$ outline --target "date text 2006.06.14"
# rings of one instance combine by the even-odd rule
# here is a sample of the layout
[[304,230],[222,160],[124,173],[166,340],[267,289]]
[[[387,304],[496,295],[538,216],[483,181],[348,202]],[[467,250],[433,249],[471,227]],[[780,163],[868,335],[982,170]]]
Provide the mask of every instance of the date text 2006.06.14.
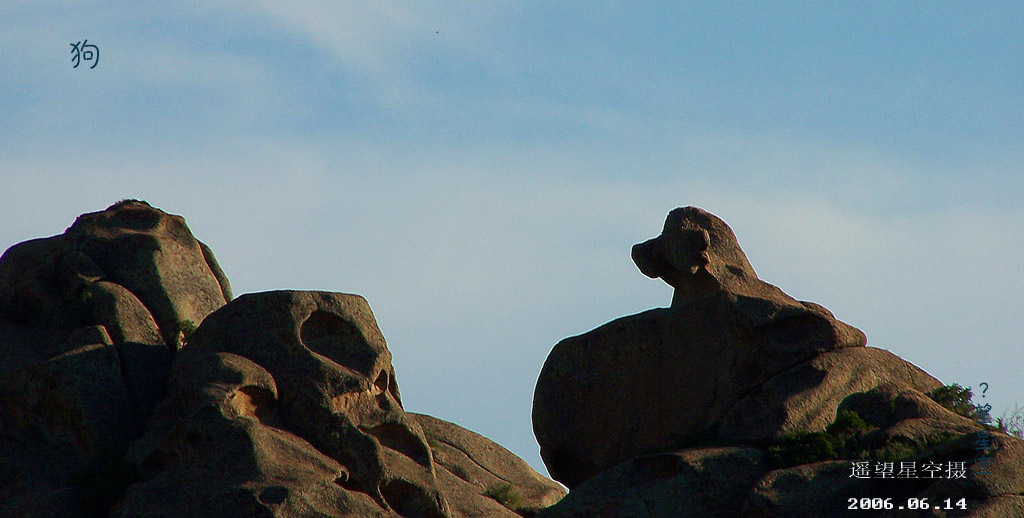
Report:
[[891,498],[848,498],[848,509],[876,510],[885,509],[938,509],[950,510],[955,508],[967,510],[966,498],[962,498],[954,503],[952,499],[947,498],[939,504],[932,506],[929,502],[927,498],[910,498],[900,505],[896,505]]

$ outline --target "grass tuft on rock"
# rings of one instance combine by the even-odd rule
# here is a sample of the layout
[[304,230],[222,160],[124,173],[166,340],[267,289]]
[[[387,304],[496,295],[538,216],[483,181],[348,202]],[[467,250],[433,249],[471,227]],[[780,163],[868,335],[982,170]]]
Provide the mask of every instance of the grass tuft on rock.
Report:
[[780,467],[788,467],[838,459],[839,457],[837,450],[842,451],[842,442],[826,432],[813,432],[809,433],[792,434],[781,437],[767,447],[769,462],[773,465]]
[[488,487],[483,493],[483,495],[491,498],[511,510],[516,511],[521,501],[521,496],[512,484],[507,482],[499,482]]
[[1003,416],[996,419],[996,428],[1001,432],[1016,437],[1020,439],[1024,439],[1024,407],[1015,404],[1014,410],[1005,412]]
[[195,323],[191,320],[186,320],[178,321],[178,328],[181,333],[186,341],[188,340],[195,331],[197,327]]

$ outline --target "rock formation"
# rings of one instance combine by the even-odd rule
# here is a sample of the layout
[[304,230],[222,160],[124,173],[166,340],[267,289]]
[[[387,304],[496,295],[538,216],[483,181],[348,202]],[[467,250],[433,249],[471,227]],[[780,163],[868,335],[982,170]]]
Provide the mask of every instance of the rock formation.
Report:
[[[229,286],[211,251],[191,234],[183,219],[157,210],[145,203],[131,200],[117,203],[104,211],[82,215],[62,235],[29,241],[9,248],[0,259],[0,452],[0,509],[42,505],[33,500],[50,493],[49,501],[77,501],[67,480],[82,478],[95,464],[116,458],[142,430],[153,407],[163,398],[168,370],[184,323],[197,322],[232,298]],[[48,514],[45,505],[38,513]]]
[[[857,516],[905,516],[896,506],[923,499],[946,507],[919,512],[918,516],[1024,517],[1024,442],[978,421],[961,393],[885,350],[867,347],[864,333],[838,320],[821,305],[798,301],[757,277],[728,226],[715,216],[692,207],[672,211],[660,236],[633,247],[633,259],[644,274],[663,279],[676,289],[670,306],[619,319],[555,345],[542,370],[534,399],[534,426],[549,473],[572,489],[569,494],[498,444],[450,422],[405,411],[388,347],[366,300],[358,295],[310,291],[273,291],[232,297],[228,281],[209,248],[194,238],[182,218],[130,199],[80,218],[61,235],[17,244],[0,256],[0,517],[419,517],[452,518],[536,516],[543,518],[709,516],[755,518],[836,516],[854,501],[891,499],[892,509],[857,510]],[[900,476],[908,467],[941,476]],[[980,451],[989,459],[983,470],[974,464]]]
[[[481,465],[467,449],[496,450],[497,445],[447,422],[404,412],[390,355],[367,302],[358,295],[320,292],[277,291],[244,295],[207,317],[175,360],[168,397],[157,411],[145,436],[128,452],[128,460],[141,467],[144,481],[129,488],[118,516],[251,516],[260,511],[275,516],[395,516],[418,517],[517,516],[483,494],[487,477],[470,478],[467,470]],[[560,489],[501,448],[509,463],[487,474],[496,481],[514,481],[529,496],[525,504],[543,508],[561,497]],[[170,491],[182,494],[173,505],[154,511],[151,503]],[[446,459],[447,465],[435,461],[435,450]]]
[[[499,445],[454,424],[404,410],[387,346],[367,302],[361,296],[337,293],[281,291],[245,295],[233,300],[228,282],[209,248],[194,238],[182,219],[137,201],[123,201],[101,212],[81,216],[63,235],[14,245],[0,259],[0,517],[88,516],[137,517],[514,517],[551,506],[565,491]],[[519,501],[495,497],[514,493]]]
[[[927,395],[941,389],[941,383],[917,367],[884,350],[867,347],[864,333],[838,320],[822,305],[797,300],[758,278],[725,222],[696,207],[672,210],[660,236],[632,247],[632,259],[645,275],[661,278],[676,289],[670,306],[622,318],[558,343],[547,358],[536,386],[533,421],[542,456],[552,476],[572,489],[566,498],[540,515],[545,518],[581,517],[738,517],[749,518],[837,516],[849,507],[849,499],[889,497],[894,501],[892,509],[860,511],[859,516],[904,516],[896,507],[911,498],[965,499],[967,509],[931,510],[921,516],[1024,517],[1024,445],[1020,440],[986,427],[935,402]],[[951,470],[942,478],[885,476],[885,468],[910,469],[910,465]],[[972,466],[980,445],[992,461],[987,473],[974,468],[961,478],[959,468]],[[874,469],[882,465],[882,478],[865,477],[853,468]]]

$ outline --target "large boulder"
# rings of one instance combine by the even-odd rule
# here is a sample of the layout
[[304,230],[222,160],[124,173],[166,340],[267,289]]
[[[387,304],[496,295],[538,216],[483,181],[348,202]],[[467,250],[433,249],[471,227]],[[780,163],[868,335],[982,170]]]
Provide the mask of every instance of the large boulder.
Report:
[[[953,423],[958,417],[947,410],[941,413],[930,404],[919,401],[912,395],[887,402],[882,394],[891,394],[889,387],[849,396],[854,400],[884,402],[882,408],[873,408],[873,418],[890,423],[888,427],[864,434],[861,439],[896,438],[900,440],[876,442],[882,449],[866,449],[852,459],[790,459],[808,455],[807,445],[788,441],[759,447],[743,446],[699,447],[640,456],[606,470],[573,488],[566,498],[539,514],[541,518],[668,518],[714,516],[748,518],[825,517],[841,515],[853,504],[864,506],[861,499],[877,501],[855,511],[866,516],[891,517],[906,516],[912,503],[927,499],[930,503],[928,511],[918,511],[914,516],[944,517],[949,516],[1015,518],[1020,515],[1024,473],[1021,469],[1024,441],[999,433],[957,423],[950,428],[932,422],[929,438],[917,437],[925,447],[908,447],[914,440],[902,434],[918,420],[938,418]],[[983,435],[989,443],[990,464],[983,472],[975,462]],[[890,474],[886,479],[878,476],[878,469],[888,463]],[[892,455],[894,445],[908,446],[898,457],[879,455]],[[865,463],[865,474],[854,475],[858,463]],[[936,435],[945,432],[954,434],[936,442]],[[881,508],[887,498],[892,509]],[[950,469],[964,472],[952,476]]]
[[[191,371],[200,371],[212,353],[230,353],[246,359],[276,391],[256,386],[252,389],[280,420],[280,427],[307,442],[342,468],[335,477],[344,490],[373,500],[383,513],[441,517],[451,515],[448,504],[439,490],[430,449],[419,423],[403,411],[388,349],[367,302],[358,295],[321,292],[278,291],[243,295],[207,317],[176,358],[174,386],[215,383],[220,379],[189,381]],[[257,416],[261,410],[258,406],[253,411]]]
[[[534,395],[533,422],[543,459],[553,477],[571,487],[610,466],[641,454],[679,446],[689,438],[718,433],[733,407],[764,382],[821,354],[842,348],[861,347],[867,342],[862,332],[840,321],[821,305],[795,300],[776,287],[759,279],[724,221],[700,209],[689,207],[671,211],[660,236],[633,247],[633,259],[645,275],[662,278],[676,289],[671,306],[621,318],[582,335],[562,340],[550,353],[541,372]],[[788,423],[774,423],[774,427],[757,430],[765,440],[778,433]]]
[[[489,487],[509,483],[522,495],[518,506],[537,508],[547,507],[563,495],[556,484],[538,475],[521,460],[490,441],[448,422],[403,411],[390,353],[366,300],[357,295],[322,292],[278,291],[243,295],[207,317],[175,359],[167,401],[158,408],[145,436],[134,445],[127,458],[139,468],[143,481],[129,488],[119,516],[340,516],[435,517],[516,516],[513,511],[485,495]],[[165,494],[180,495],[172,506],[159,505]]]
[[388,349],[367,302],[360,296],[335,293],[283,291],[245,295],[234,301],[226,278],[208,247],[194,238],[181,217],[165,213],[143,202],[126,200],[100,212],[82,215],[62,235],[15,244],[0,257],[0,517],[72,516],[159,517],[509,517],[528,515],[557,502],[566,492],[503,447],[453,423],[404,410]]
[[69,345],[69,350],[46,361],[4,371],[0,375],[0,516],[22,513],[33,516],[28,510],[40,509],[38,516],[47,516],[45,509],[53,510],[52,516],[66,515],[58,510],[83,506],[73,487],[86,482],[86,478],[95,475],[95,465],[120,455],[137,433],[130,398],[122,376],[117,352],[100,326],[94,334],[82,333],[76,338],[79,343]]
[[[773,376],[736,400],[722,416],[714,432],[718,439],[736,442],[755,442],[775,439],[788,434],[822,430],[833,421],[842,402],[850,395],[883,387],[915,390],[919,394],[929,392],[941,386],[941,382],[914,365],[885,350],[871,347],[841,349],[824,353]],[[944,417],[958,417],[942,409]],[[939,406],[929,400],[933,406]]]
[[381,517],[390,516],[366,493],[345,490],[349,475],[345,466],[319,451],[306,440],[286,430],[280,415],[278,386],[269,371],[244,357],[229,353],[205,353],[191,357],[193,361],[178,364],[166,399],[157,409],[146,435],[133,446],[127,457],[137,468],[141,481],[130,486],[113,514],[118,517],[191,517],[310,516],[336,517],[351,516]]

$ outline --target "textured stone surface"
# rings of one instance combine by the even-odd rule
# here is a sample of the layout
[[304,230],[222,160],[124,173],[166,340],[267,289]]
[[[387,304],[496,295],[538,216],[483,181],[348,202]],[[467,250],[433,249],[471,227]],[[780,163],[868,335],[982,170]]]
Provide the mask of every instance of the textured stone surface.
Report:
[[132,294],[152,317],[166,343],[177,346],[181,323],[189,321],[197,326],[206,315],[224,304],[232,296],[228,281],[209,248],[196,239],[180,216],[168,214],[143,202],[128,200],[114,205],[103,211],[81,215],[62,235],[24,242],[8,249],[0,260],[0,315],[8,319],[53,328],[73,328],[92,323],[94,306],[90,300],[95,283],[102,281],[118,285]]
[[[545,462],[574,489],[568,494],[496,443],[450,422],[404,411],[388,348],[366,301],[360,296],[325,292],[278,291],[246,295],[231,302],[230,288],[210,249],[193,238],[182,220],[140,202],[128,201],[82,217],[62,235],[18,244],[0,256],[0,517],[70,516],[157,517],[585,517],[734,516],[754,518],[837,516],[847,510],[847,498],[966,499],[968,510],[930,510],[921,516],[1018,517],[1024,515],[1024,441],[984,428],[934,402],[926,394],[941,383],[911,364],[883,350],[865,347],[864,335],[816,304],[797,301],[757,278],[725,222],[697,208],[673,210],[660,236],[635,247],[632,256],[643,273],[664,279],[676,289],[671,306],[620,319],[556,345],[540,376],[534,421]],[[963,479],[880,480],[850,478],[852,460],[966,464],[971,472]],[[986,474],[971,465],[986,437],[992,462]],[[857,516],[906,516],[895,511],[857,511]],[[201,324],[187,340],[188,324]]]
[[343,486],[349,477],[346,468],[298,436],[285,430],[278,411],[278,392],[273,377],[263,368],[246,358],[228,353],[207,353],[191,357],[192,361],[178,364],[167,398],[156,411],[146,435],[134,444],[127,459],[137,465],[142,481],[129,487],[114,516],[127,517],[233,517],[266,516],[289,517],[322,516],[391,516],[365,493],[347,491]]
[[158,325],[166,343],[178,346],[178,335],[182,323],[191,322],[197,326],[206,315],[223,305],[231,298],[230,288],[211,251],[194,237],[181,216],[167,214],[143,202],[127,201],[115,205],[103,211],[80,216],[64,235],[69,247],[91,261],[88,272],[121,286],[134,294],[150,312]]
[[508,484],[520,498],[515,508],[525,510],[537,510],[553,505],[563,498],[566,492],[561,486],[537,473],[523,460],[487,438],[452,423],[430,416],[419,414],[412,414],[421,425],[432,449],[438,478],[456,516],[501,516],[516,517],[515,513],[484,494],[489,489]]
[[89,462],[123,451],[137,432],[132,413],[132,404],[121,376],[116,351],[109,342],[83,345],[43,362],[8,370],[0,375],[0,516],[29,509],[40,509],[40,516],[46,516],[44,509],[61,509],[74,492],[65,491],[70,479],[87,471]]
[[193,236],[181,217],[166,213],[143,202],[127,200],[101,211],[82,215],[62,235],[28,241],[11,247],[0,258],[0,319],[54,331],[64,342],[76,328],[103,325],[116,347],[139,426],[162,396],[173,350],[180,346],[182,327],[199,324],[207,314],[223,305],[232,296],[227,279],[210,250]]
[[717,436],[732,441],[755,441],[775,438],[783,434],[822,430],[835,419],[838,406],[850,394],[867,391],[884,384],[926,392],[941,386],[940,382],[917,367],[882,349],[866,347],[842,349],[824,353],[778,374],[749,391],[725,412],[717,429]]
[[731,518],[737,516],[745,496],[764,470],[762,453],[758,449],[733,447],[684,450],[637,457],[605,471],[574,488],[571,493],[556,506],[550,508],[540,514],[540,518],[576,518],[595,517],[618,518],[689,518],[714,517]]
[[[992,437],[995,448],[989,474],[980,473],[974,463],[977,453],[974,448],[980,432],[972,432],[955,441],[939,446],[905,460],[914,463],[918,470],[927,463],[936,463],[946,469],[948,462],[961,462],[969,469],[966,478],[949,478],[944,474],[931,480],[923,474],[916,478],[868,479],[851,478],[851,461],[833,461],[803,465],[772,471],[759,480],[744,503],[740,516],[747,518],[777,518],[793,516],[836,516],[848,507],[850,498],[891,498],[895,509],[853,511],[865,516],[896,517],[907,516],[910,511],[897,509],[911,498],[926,498],[932,506],[945,506],[945,499],[951,499],[954,505],[962,498],[966,499],[966,509],[932,509],[917,512],[912,516],[947,517],[1016,517],[1024,490],[1022,465],[1024,449],[1024,441],[993,432]],[[893,466],[899,470],[899,460]]]

